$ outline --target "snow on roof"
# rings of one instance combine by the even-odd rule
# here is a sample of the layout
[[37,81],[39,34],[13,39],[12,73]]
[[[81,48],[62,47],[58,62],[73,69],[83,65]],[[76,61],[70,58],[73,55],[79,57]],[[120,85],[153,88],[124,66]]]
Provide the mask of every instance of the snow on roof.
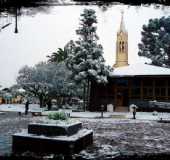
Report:
[[134,64],[132,64],[128,66],[118,67],[119,68],[114,68],[113,73],[111,73],[111,77],[115,77],[119,76],[117,77],[132,76],[152,76],[156,75],[163,76],[169,75],[170,77],[170,69],[168,68],[156,66],[148,64],[138,63]]

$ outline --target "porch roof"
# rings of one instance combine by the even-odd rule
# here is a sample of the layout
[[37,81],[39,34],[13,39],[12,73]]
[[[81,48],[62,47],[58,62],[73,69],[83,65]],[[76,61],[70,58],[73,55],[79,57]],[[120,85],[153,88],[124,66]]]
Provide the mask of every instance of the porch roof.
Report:
[[138,63],[134,64],[131,64],[127,66],[122,67],[114,68],[114,70],[111,74],[110,76],[113,77],[125,77],[142,76],[170,76],[170,69],[168,68],[156,66],[148,64]]

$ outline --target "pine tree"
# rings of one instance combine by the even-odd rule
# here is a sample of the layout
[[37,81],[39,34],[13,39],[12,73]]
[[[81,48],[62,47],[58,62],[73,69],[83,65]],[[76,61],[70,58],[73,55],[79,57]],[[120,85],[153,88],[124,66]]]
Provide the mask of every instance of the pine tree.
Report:
[[160,66],[163,66],[170,67],[170,17],[164,18],[166,17],[163,17],[159,19],[158,18],[152,19],[150,19],[148,24],[143,26],[142,36],[141,43],[138,44],[139,50],[138,55],[146,57],[152,60],[152,64]]
[[81,15],[80,22],[80,26],[76,31],[77,35],[79,35],[79,40],[73,43],[72,44],[72,50],[68,56],[67,61],[67,66],[72,72],[72,77],[75,81],[79,83],[82,82],[84,85],[84,110],[87,107],[89,100],[90,85],[92,81],[96,81],[98,83],[107,83],[107,75],[108,77],[110,71],[109,67],[105,66],[105,61],[103,57],[103,49],[101,45],[97,44],[98,38],[99,39],[96,33],[96,29],[97,19],[95,13],[95,11],[91,9],[85,9],[83,13]]

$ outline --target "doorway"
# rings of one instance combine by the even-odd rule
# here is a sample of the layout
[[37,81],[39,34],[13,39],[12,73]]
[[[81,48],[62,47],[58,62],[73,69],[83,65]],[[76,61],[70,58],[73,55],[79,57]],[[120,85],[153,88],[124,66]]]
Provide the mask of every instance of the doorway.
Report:
[[129,101],[128,90],[127,88],[117,88],[116,93],[115,92],[116,98],[115,96],[116,100],[115,107],[115,111],[121,111],[119,112],[123,111],[122,112],[128,111],[128,105]]

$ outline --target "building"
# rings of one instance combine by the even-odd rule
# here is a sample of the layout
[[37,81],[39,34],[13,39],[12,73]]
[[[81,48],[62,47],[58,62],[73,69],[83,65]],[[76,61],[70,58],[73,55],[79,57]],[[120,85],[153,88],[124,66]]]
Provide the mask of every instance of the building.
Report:
[[23,96],[21,92],[22,92],[21,88],[20,90],[19,88],[18,93],[11,92],[13,91],[8,88],[3,88],[5,89],[1,90],[0,97],[0,104],[20,104],[23,100]]
[[129,104],[135,104],[140,107],[147,107],[149,101],[158,101],[165,102],[170,101],[170,69],[162,67],[155,66],[148,64],[128,64],[128,33],[125,27],[123,16],[123,12],[122,14],[120,28],[117,34],[116,51],[116,60],[113,66],[114,70],[112,74],[108,78],[108,84],[105,85],[92,82],[91,87],[89,109],[91,111],[97,111],[101,110],[102,103],[105,107],[105,110],[107,110],[107,106],[111,103],[114,107],[114,111],[129,111]]

